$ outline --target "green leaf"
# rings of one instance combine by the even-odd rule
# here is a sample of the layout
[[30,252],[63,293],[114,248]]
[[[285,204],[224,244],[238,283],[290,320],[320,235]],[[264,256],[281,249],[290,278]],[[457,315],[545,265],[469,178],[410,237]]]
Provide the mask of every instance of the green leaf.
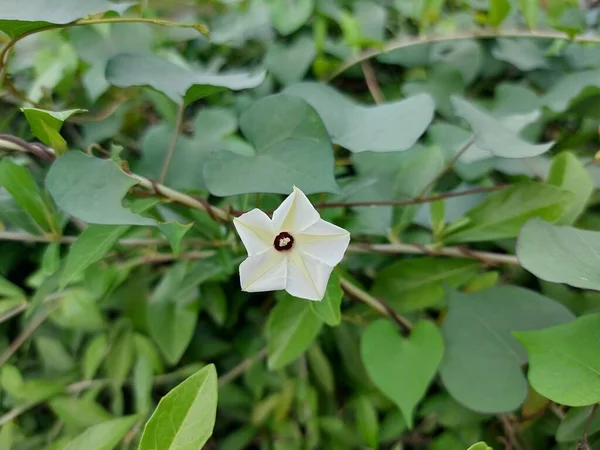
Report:
[[320,301],[309,303],[313,312],[325,322],[328,326],[336,326],[340,324],[341,320],[341,303],[343,296],[343,292],[341,288],[339,276],[334,272],[332,272],[328,282],[324,298]]
[[363,106],[355,103],[328,85],[308,82],[303,82],[289,87],[283,92],[302,98],[314,107],[324,122],[333,142],[354,152],[372,151],[379,152],[404,151],[412,147],[425,131],[433,118],[435,104],[430,96],[426,94],[419,94],[400,101],[386,103],[382,105],[372,106]]
[[115,162],[92,157],[78,151],[74,151],[66,154],[54,162],[46,178],[46,187],[59,207],[71,215],[91,224],[118,225],[155,225],[156,221],[138,215],[123,207],[122,200],[129,189],[138,183],[136,179],[126,174]]
[[323,323],[321,319],[313,312],[309,301],[295,298],[288,294],[282,293],[268,318],[266,331],[268,346],[268,365],[271,370],[276,370],[282,368],[297,359],[311,346],[321,330]]
[[57,214],[53,205],[50,200],[39,188],[28,169],[18,165],[7,159],[3,159],[0,163],[0,186],[7,190],[21,207],[30,214],[40,228],[40,233],[57,233],[59,229],[57,221]]
[[110,59],[106,67],[106,78],[110,84],[122,88],[134,86],[148,86],[162,93],[176,103],[187,105],[199,99],[226,89],[237,90],[249,89],[259,86],[265,78],[265,72],[248,73],[244,72],[225,74],[214,74],[180,66],[154,55],[129,53],[122,53]]
[[583,212],[595,188],[594,183],[589,173],[584,165],[573,153],[567,152],[562,152],[554,158],[547,180],[547,183],[561,188],[574,194],[573,200],[566,209],[562,217],[556,221],[556,224],[563,225],[569,225],[574,223]]
[[190,450],[201,449],[212,434],[216,416],[218,391],[217,384],[217,374],[214,365],[210,364],[188,378],[169,392],[166,396],[161,399],[156,409],[146,424],[141,439],[139,450]]
[[46,0],[32,0],[28,2],[26,9],[19,0],[3,0],[0,6],[0,30],[12,38],[33,30],[53,24],[66,24],[87,16],[108,11],[113,11],[120,14],[137,2],[117,3],[106,0],[69,0],[61,1],[60,9]]
[[198,314],[200,307],[198,300],[198,292],[195,286],[190,288],[182,286],[187,270],[187,264],[182,262],[174,266],[168,271],[154,291],[149,300],[147,311],[150,334],[170,364],[176,364],[181,358],[192,338],[197,321]]
[[484,442],[478,442],[469,447],[467,450],[493,450],[493,448],[489,446]]
[[48,402],[49,406],[59,419],[64,422],[67,427],[78,432],[84,429],[113,419],[113,416],[91,398],[81,398],[65,396],[58,396]]
[[109,349],[107,338],[104,334],[97,334],[88,344],[86,348],[81,361],[81,365],[84,379],[92,379],[96,373],[107,354]]
[[461,259],[445,259],[434,257],[417,258],[400,260],[378,271],[372,289],[372,295],[383,298],[398,312],[407,312],[426,308],[438,305],[443,298],[445,293],[444,286],[460,287],[477,273],[481,264],[477,261],[472,261]]
[[373,323],[365,330],[361,339],[361,357],[371,380],[383,393],[399,407],[409,428],[413,427],[413,415],[415,408],[424,396],[439,367],[444,351],[444,345],[440,331],[432,322],[422,321],[415,325],[408,338],[403,338],[394,324],[388,320],[381,319]]
[[497,156],[508,158],[524,158],[536,156],[547,152],[555,144],[552,142],[541,144],[531,144],[521,139],[516,131],[482,110],[468,102],[458,97],[452,97],[452,103],[454,106],[456,115],[464,119],[469,125],[475,135],[475,145],[484,150],[488,151]]
[[[556,440],[559,442],[568,442],[579,441],[584,433],[589,418],[592,410],[592,406],[587,407],[575,408],[570,408],[567,412],[564,418],[560,423],[556,432]],[[600,416],[596,415],[589,426],[589,434],[590,436],[599,431],[600,431]]]
[[119,387],[123,385],[129,374],[133,366],[135,349],[135,345],[132,331],[127,328],[120,331],[111,343],[109,352],[105,360],[105,370],[110,380],[114,386]]
[[294,184],[307,194],[318,192],[338,192],[338,187],[334,177],[334,160],[333,151],[326,130],[315,110],[303,100],[290,95],[278,94],[261,99],[251,104],[243,113],[240,119],[240,128],[255,150],[255,155],[244,156],[228,151],[219,151],[211,153],[205,161],[203,173],[206,184],[213,195],[223,196],[260,192],[289,194]]
[[87,450],[113,450],[138,419],[134,416],[127,416],[112,420],[93,426],[82,433],[66,445],[63,450],[80,450],[84,448]]
[[600,313],[581,317],[572,322],[537,331],[512,333],[525,346],[530,360],[529,365],[528,378],[533,388],[542,395],[554,402],[570,406],[585,406],[600,402],[600,355],[597,351],[598,331],[600,327]]
[[201,286],[201,308],[207,312],[214,322],[220,326],[224,326],[227,319],[227,310],[228,304],[226,295],[220,283],[213,282],[211,283],[206,283]]
[[494,27],[498,27],[505,19],[508,15],[510,11],[511,7],[509,0],[490,0],[488,14],[488,24]]
[[51,315],[54,322],[64,328],[85,331],[97,331],[105,326],[104,318],[96,301],[92,295],[88,290],[75,288],[66,292],[62,298],[59,307]]
[[63,137],[59,133],[65,120],[75,114],[88,111],[81,109],[76,109],[58,112],[45,110],[34,108],[24,108],[20,109],[25,115],[28,122],[32,130],[33,135],[39,139],[43,143],[57,151],[58,154],[64,153],[67,149],[67,144]]
[[316,342],[307,352],[307,359],[309,367],[314,375],[315,380],[323,389],[327,394],[333,394],[335,390],[335,381],[332,367],[327,357]]
[[530,182],[514,185],[506,189],[489,194],[482,203],[467,212],[464,218],[460,219],[456,227],[450,228],[443,240],[448,243],[483,241],[514,237],[518,234],[522,226],[532,217],[539,217],[545,220],[554,221],[560,218],[573,200],[573,193],[546,184]]
[[538,22],[539,14],[539,0],[518,0],[517,4],[523,15],[527,24],[530,29],[535,30],[537,26]]
[[521,367],[527,360],[525,350],[510,332],[517,330],[534,330],[570,321],[574,317],[565,307],[537,293],[520,287],[504,285],[465,295],[453,291],[449,296],[449,309],[442,328],[446,350],[440,370],[441,379],[448,392],[461,404],[475,411],[487,413],[509,412],[519,407],[525,399],[527,392],[527,383]]
[[379,440],[379,427],[377,411],[369,397],[365,395],[361,395],[353,400],[353,404],[356,418],[356,423],[359,434],[361,435],[365,444],[370,448],[377,448]]
[[287,45],[276,41],[270,44],[264,62],[266,68],[281,84],[286,85],[301,81],[310,67],[316,55],[316,47],[314,41],[309,37],[305,35],[301,35]]
[[286,36],[291,34],[300,28],[312,15],[315,3],[315,0],[292,0],[286,2],[270,1],[271,17],[273,25],[281,35]]
[[114,246],[119,239],[130,227],[126,225],[91,225],[83,231],[69,249],[64,267],[60,277],[60,289],[64,289],[71,281],[77,279],[89,266],[102,259],[107,252]]
[[548,89],[542,99],[545,106],[557,113],[566,111],[571,106],[580,100],[592,93],[597,94],[600,88],[600,70],[596,69],[566,74]]
[[521,230],[517,244],[517,255],[522,266],[539,278],[556,283],[564,283],[578,288],[600,290],[600,232],[582,230],[566,226],[556,226],[538,219],[531,219]]
[[548,64],[544,52],[534,40],[528,39],[498,39],[495,46],[492,50],[492,54],[496,59],[510,63],[518,69],[522,71],[531,71],[539,69],[544,69],[548,68]]

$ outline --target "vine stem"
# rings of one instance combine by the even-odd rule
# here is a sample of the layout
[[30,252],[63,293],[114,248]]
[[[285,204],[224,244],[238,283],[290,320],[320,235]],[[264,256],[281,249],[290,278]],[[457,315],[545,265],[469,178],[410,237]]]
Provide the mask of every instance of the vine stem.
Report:
[[540,31],[518,30],[478,30],[470,32],[462,32],[450,35],[424,35],[407,38],[403,38],[389,42],[378,49],[369,50],[349,59],[344,62],[327,76],[323,81],[330,81],[354,65],[359,64],[381,54],[415,45],[421,44],[470,39],[513,38],[561,39],[577,42],[585,42],[600,43],[600,37],[596,36],[577,36],[573,38],[564,33],[548,30]]
[[378,82],[376,76],[375,72],[369,60],[365,61],[361,62],[361,66],[365,79],[368,89],[376,104],[380,104],[385,102],[385,98],[381,90]]
[[180,134],[184,116],[185,110],[185,105],[183,102],[178,108],[177,113],[174,132],[164,161],[159,179],[160,183],[164,183],[166,180],[169,168],[176,149],[178,139]]

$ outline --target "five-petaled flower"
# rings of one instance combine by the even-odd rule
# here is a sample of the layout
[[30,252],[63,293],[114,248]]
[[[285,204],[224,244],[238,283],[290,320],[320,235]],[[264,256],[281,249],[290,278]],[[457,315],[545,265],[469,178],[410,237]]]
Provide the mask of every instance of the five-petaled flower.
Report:
[[234,224],[248,253],[248,258],[240,264],[240,279],[242,290],[249,292],[271,291],[284,289],[291,295],[311,300],[320,300],[324,297],[328,280],[333,269],[342,259],[350,241],[350,233],[344,229],[323,220],[302,191],[294,186],[292,192],[274,212],[271,220],[262,210],[254,209],[234,219]]

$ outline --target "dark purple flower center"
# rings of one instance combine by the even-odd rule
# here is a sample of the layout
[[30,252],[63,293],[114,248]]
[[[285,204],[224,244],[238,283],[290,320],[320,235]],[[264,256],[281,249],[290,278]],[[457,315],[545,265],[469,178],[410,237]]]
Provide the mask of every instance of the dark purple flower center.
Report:
[[294,239],[288,232],[281,232],[275,237],[274,242],[274,248],[278,251],[288,251],[293,247]]

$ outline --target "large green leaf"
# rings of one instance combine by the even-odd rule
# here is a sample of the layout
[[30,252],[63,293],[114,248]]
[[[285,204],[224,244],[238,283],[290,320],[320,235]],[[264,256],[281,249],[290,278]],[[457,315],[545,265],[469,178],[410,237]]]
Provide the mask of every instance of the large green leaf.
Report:
[[355,103],[332,88],[324,84],[305,82],[288,87],[284,92],[303,98],[314,107],[321,117],[333,142],[354,152],[373,151],[379,152],[402,151],[407,150],[412,147],[425,131],[432,120],[435,106],[431,97],[426,94],[419,94],[400,101],[374,106],[363,106]]
[[63,137],[59,133],[63,125],[64,121],[73,115],[79,113],[87,111],[82,109],[75,109],[57,112],[44,110],[36,108],[20,108],[24,113],[34,135],[43,143],[51,147],[59,153],[61,153],[67,150],[67,144]]
[[528,378],[533,388],[543,396],[557,403],[572,406],[585,406],[600,402],[600,354],[598,350],[598,345],[600,325],[600,313],[581,317],[569,323],[537,331],[513,333],[526,348],[530,360]]
[[177,364],[191,340],[196,326],[198,314],[200,307],[198,300],[198,292],[195,286],[189,287],[183,285],[183,281],[186,275],[187,264],[183,262],[176,265],[168,271],[156,288],[149,300],[147,309],[150,334],[170,364]]
[[265,76],[264,72],[249,73],[244,72],[225,74],[217,74],[202,72],[196,69],[179,66],[157,56],[148,54],[122,53],[111,58],[106,67],[106,78],[110,84],[123,88],[134,86],[148,86],[164,94],[178,104],[189,104],[196,100],[226,89],[239,90],[254,88],[261,84]]
[[446,350],[440,370],[442,380],[449,393],[460,403],[478,412],[493,413],[507,412],[518,408],[525,399],[527,392],[527,383],[520,366],[527,361],[526,353],[520,343],[512,336],[511,332],[521,330],[535,330],[569,321],[574,317],[565,307],[535,292],[517,286],[498,286],[467,295],[453,292],[449,295],[449,310],[442,328]]
[[517,244],[517,255],[522,266],[539,278],[556,283],[565,283],[578,288],[600,290],[600,232],[582,230],[566,226],[556,226],[538,219],[532,219],[521,230]]
[[255,155],[245,156],[229,151],[220,151],[212,152],[205,161],[203,173],[205,181],[211,193],[221,196],[260,192],[289,194],[294,184],[307,194],[318,192],[338,192],[338,187],[334,177],[334,160],[333,151],[325,128],[314,109],[306,102],[296,97],[284,94],[278,94],[261,99],[251,104],[243,113],[240,119],[240,127],[249,142],[254,145]]
[[129,430],[134,424],[137,419],[135,416],[126,416],[95,425],[85,431],[67,444],[62,450],[80,450],[85,448],[87,450],[110,450],[114,449]]
[[273,370],[279,369],[294,361],[310,347],[321,330],[323,323],[321,319],[313,312],[309,301],[295,298],[283,292],[269,316],[266,328],[268,347],[268,365]]
[[432,322],[422,321],[415,325],[408,338],[403,338],[398,329],[391,321],[382,319],[373,323],[365,330],[361,339],[361,357],[369,376],[376,386],[399,407],[409,428],[413,427],[413,413],[415,408],[424,396],[436,373],[444,352],[444,345],[440,331]]
[[524,158],[539,155],[548,151],[555,144],[552,142],[541,144],[532,144],[523,140],[515,130],[481,109],[458,97],[453,97],[452,102],[454,106],[456,114],[467,122],[475,135],[475,144],[482,149],[488,151],[497,156],[508,158]]
[[586,71],[578,72],[567,74],[558,80],[545,94],[543,98],[543,103],[554,112],[564,112],[573,104],[590,93],[598,94],[600,87],[600,70],[588,70]]
[[59,229],[57,221],[57,214],[54,206],[46,194],[41,191],[27,168],[18,165],[8,159],[3,159],[0,163],[0,186],[10,193],[18,204],[33,218],[39,229],[40,234],[49,233],[57,233]]
[[564,213],[555,223],[565,225],[573,224],[584,210],[594,190],[594,183],[589,173],[584,165],[573,153],[567,152],[562,152],[554,158],[547,181],[548,183],[556,186],[573,193],[573,200],[567,207]]
[[66,154],[54,162],[46,178],[46,187],[59,207],[71,215],[89,223],[111,225],[155,225],[156,221],[138,215],[123,207],[122,200],[129,189],[137,183],[135,179],[124,172],[115,162],[88,156],[78,151],[74,151]]
[[0,6],[0,31],[11,37],[15,37],[24,33],[53,24],[65,24],[90,15],[107,11],[113,11],[121,14],[136,2],[118,3],[107,0],[61,0],[60,7],[53,3],[46,0],[29,0],[26,6],[19,0],[3,0]]
[[203,368],[177,386],[161,399],[156,409],[146,424],[138,450],[194,450],[202,448],[212,434],[216,416],[218,391],[216,367],[212,364]]
[[465,217],[458,220],[456,228],[451,225],[444,239],[447,242],[452,243],[482,241],[516,237],[521,227],[532,217],[539,217],[545,220],[554,221],[560,218],[573,200],[573,193],[564,190],[547,184],[530,182],[514,185],[506,189],[488,195],[483,202],[466,213]]
[[455,259],[445,259],[433,257],[422,257],[424,258],[402,259],[380,270],[377,274],[372,290],[373,295],[383,298],[395,309],[400,312],[412,311],[438,305],[444,296],[444,286],[458,287],[465,283],[477,272],[480,265],[479,261],[474,261]]

